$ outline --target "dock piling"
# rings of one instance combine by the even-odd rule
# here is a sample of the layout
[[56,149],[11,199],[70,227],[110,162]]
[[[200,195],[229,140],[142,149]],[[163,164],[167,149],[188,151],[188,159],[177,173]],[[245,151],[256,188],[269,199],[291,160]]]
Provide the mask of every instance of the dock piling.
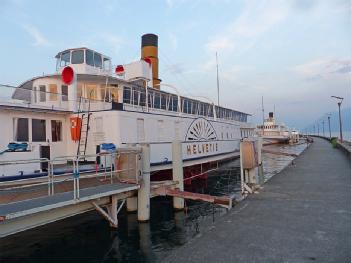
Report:
[[[183,169],[182,148],[182,144],[180,140],[177,140],[172,142],[172,171],[173,181],[177,182],[176,187],[177,188],[181,191],[185,190],[184,189],[184,180]],[[182,198],[177,197],[173,197],[173,208],[177,210],[180,210],[184,209],[184,199]]]
[[148,221],[150,217],[150,148],[149,144],[142,144],[142,178],[140,184],[140,188],[138,191],[137,203],[138,207],[137,212],[138,210],[138,221]]
[[262,148],[261,144],[259,140],[249,139],[244,139],[240,144],[240,155],[241,177],[241,186],[242,194],[250,193],[250,194],[254,193],[257,188],[259,188],[260,182],[262,180],[262,176],[260,170],[262,165],[261,154],[260,152]]

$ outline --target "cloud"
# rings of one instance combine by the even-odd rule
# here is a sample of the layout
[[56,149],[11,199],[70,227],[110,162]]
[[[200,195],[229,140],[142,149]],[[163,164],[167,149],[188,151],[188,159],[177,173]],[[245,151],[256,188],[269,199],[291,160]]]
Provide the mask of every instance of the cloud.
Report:
[[102,39],[107,45],[111,47],[112,51],[116,54],[118,54],[121,48],[124,43],[124,41],[121,37],[114,35],[116,34],[110,33],[102,33],[99,37],[99,39]]
[[34,40],[33,45],[36,46],[46,46],[50,45],[50,43],[46,37],[39,31],[39,29],[31,25],[24,25],[24,29]]
[[324,79],[328,79],[338,77],[344,77],[341,75],[346,75],[351,73],[351,59],[347,59],[325,58],[320,58],[295,67],[292,70],[301,75],[306,79],[309,80]]
[[221,52],[241,51],[249,49],[253,46],[260,36],[267,32],[276,25],[285,19],[288,15],[290,6],[286,2],[269,0],[270,1],[246,1],[243,10],[238,17],[227,26],[227,27],[212,38],[206,43],[205,47],[208,52],[220,51]]
[[169,33],[169,37],[172,49],[175,50],[178,48],[178,39],[176,35],[172,33]]
[[166,66],[165,71],[172,74],[182,74],[186,71],[185,70],[182,64],[178,63],[179,64],[174,64],[168,65]]

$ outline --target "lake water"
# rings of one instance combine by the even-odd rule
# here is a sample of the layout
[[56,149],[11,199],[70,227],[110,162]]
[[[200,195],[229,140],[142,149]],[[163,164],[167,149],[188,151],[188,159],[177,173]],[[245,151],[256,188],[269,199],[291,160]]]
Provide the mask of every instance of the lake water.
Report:
[[[94,211],[57,222],[5,238],[0,240],[0,262],[48,262],[52,263],[61,262],[161,262],[168,252],[185,244],[196,236],[200,235],[212,221],[226,213],[225,209],[207,203],[191,201],[187,201],[185,211],[179,212],[173,212],[171,198],[158,197],[151,200],[151,220],[147,223],[137,223],[137,214],[128,214],[123,210],[119,216],[119,228],[115,230],[111,229],[106,221]],[[191,186],[194,191],[216,195],[239,195],[240,189],[240,177],[239,160],[235,160],[220,167],[222,168],[211,173],[207,181],[199,181]],[[292,161],[293,157],[270,154],[263,154],[263,158],[265,181],[280,171]],[[268,146],[272,150],[294,153],[299,153],[305,148],[305,144],[293,146]]]

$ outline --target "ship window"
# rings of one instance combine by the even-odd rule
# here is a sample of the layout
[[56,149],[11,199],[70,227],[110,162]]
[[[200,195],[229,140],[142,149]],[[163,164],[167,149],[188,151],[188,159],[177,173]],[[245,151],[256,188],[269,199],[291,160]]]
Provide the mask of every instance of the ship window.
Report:
[[55,84],[49,84],[49,94],[50,92],[49,97],[50,101],[57,101],[57,85]]
[[133,90],[133,103],[134,105],[138,105],[139,96],[139,92],[137,90]]
[[52,142],[55,142],[62,141],[62,122],[57,120],[51,120],[51,128],[52,138]]
[[46,140],[46,122],[45,120],[37,119],[32,119],[32,141],[35,142],[45,142]]
[[105,70],[110,70],[110,60],[107,58],[103,58],[103,66]]
[[153,99],[154,97],[154,93],[151,91],[149,91],[148,94],[148,107],[153,108],[154,103]]
[[94,53],[94,66],[100,68],[102,68],[102,58],[100,54],[96,53]]
[[63,52],[61,55],[61,61],[60,66],[63,67],[69,64],[70,64],[70,51],[65,51],[67,52]]
[[86,94],[88,99],[95,100],[97,99],[97,86],[92,84],[87,84],[86,86],[86,90],[87,94]]
[[140,95],[140,106],[145,106],[146,104],[146,96],[145,92],[141,92]]
[[110,91],[111,93],[111,97],[112,101],[117,102],[118,102],[118,91],[117,87],[111,87]]
[[73,52],[72,50],[72,54],[71,63],[74,64],[80,64],[84,63],[84,50],[74,50]]
[[161,94],[161,108],[165,110],[167,109],[166,104],[166,94]]
[[187,100],[182,98],[181,100],[182,102],[182,112],[184,113],[188,113],[188,101]]
[[160,107],[160,94],[156,92],[155,94],[154,101],[154,108],[155,108],[159,109]]
[[94,62],[93,51],[89,50],[86,50],[86,64],[92,66],[94,66]]
[[82,93],[83,89],[83,85],[81,84],[77,84],[77,97],[78,99],[82,97],[84,95]]
[[100,96],[101,100],[105,102],[109,102],[109,96],[110,98],[109,92],[110,94],[110,89],[108,88],[102,87],[98,90],[100,90]]
[[33,89],[34,93],[33,94],[34,103],[37,103],[38,101],[38,88],[34,86]]
[[14,139],[15,141],[24,142],[28,142],[29,140],[29,134],[28,123],[28,119],[26,118],[16,118],[18,119],[14,119],[14,130],[15,134]]
[[62,96],[62,101],[68,101],[68,86],[64,85],[61,86]]
[[178,98],[174,96],[173,98],[173,102],[172,107],[173,107],[172,110],[173,111],[177,112],[178,102]]
[[40,95],[40,102],[45,102],[46,100],[46,89],[45,85],[41,85],[40,87],[39,85]]
[[123,103],[127,103],[130,104],[131,91],[130,88],[126,87],[124,87],[123,94]]

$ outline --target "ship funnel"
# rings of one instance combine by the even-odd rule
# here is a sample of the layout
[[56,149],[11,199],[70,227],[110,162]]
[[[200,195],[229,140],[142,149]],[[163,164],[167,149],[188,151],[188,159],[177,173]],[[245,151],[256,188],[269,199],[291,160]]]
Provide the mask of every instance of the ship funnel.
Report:
[[143,59],[148,58],[151,60],[152,70],[152,79],[153,87],[157,89],[161,89],[159,85],[161,81],[158,77],[158,62],[159,64],[158,57],[158,36],[154,34],[145,34],[142,36],[141,47],[141,58]]
[[269,112],[269,118],[273,118],[273,114],[274,116],[273,112]]

